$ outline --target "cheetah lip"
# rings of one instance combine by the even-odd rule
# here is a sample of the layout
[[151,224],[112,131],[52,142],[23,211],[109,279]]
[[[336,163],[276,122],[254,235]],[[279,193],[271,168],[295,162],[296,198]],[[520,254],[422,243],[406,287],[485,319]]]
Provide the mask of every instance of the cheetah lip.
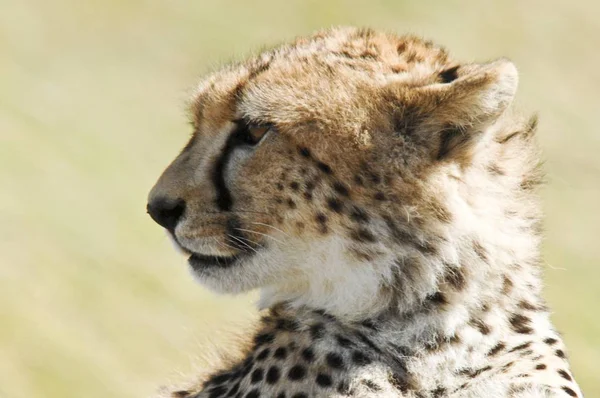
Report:
[[236,264],[239,263],[242,258],[245,258],[249,255],[220,256],[216,256],[202,255],[197,253],[193,253],[189,258],[188,261],[191,266],[194,270],[198,270],[203,269],[209,267],[214,267],[227,268]]

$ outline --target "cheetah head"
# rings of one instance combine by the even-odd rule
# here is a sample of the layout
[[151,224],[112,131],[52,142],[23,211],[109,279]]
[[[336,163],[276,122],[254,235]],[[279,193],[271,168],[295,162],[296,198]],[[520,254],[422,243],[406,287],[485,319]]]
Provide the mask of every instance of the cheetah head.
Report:
[[[438,258],[448,262],[458,261],[459,249],[450,245],[470,233],[468,220],[478,217],[470,209],[468,171],[490,166],[498,139],[497,126],[514,97],[517,85],[517,70],[506,59],[484,64],[460,64],[450,59],[444,50],[413,36],[400,37],[368,30],[344,28],[326,31],[265,52],[245,62],[229,66],[201,82],[190,104],[193,136],[161,176],[149,195],[148,212],[189,256],[189,266],[202,285],[219,292],[238,293],[261,287],[265,305],[278,301],[319,307],[339,316],[358,317],[376,310],[394,294],[409,295],[397,281],[417,261],[426,265],[418,272],[425,285],[415,290],[417,296],[435,288]],[[474,180],[475,189],[486,189],[485,179]]]

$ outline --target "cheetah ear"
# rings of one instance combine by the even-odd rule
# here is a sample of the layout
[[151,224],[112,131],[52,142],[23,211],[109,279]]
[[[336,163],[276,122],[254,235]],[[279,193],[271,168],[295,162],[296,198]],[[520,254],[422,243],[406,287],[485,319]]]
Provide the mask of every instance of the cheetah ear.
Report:
[[419,126],[421,131],[425,132],[436,158],[440,160],[455,157],[463,157],[468,154],[489,126],[499,118],[512,102],[516,93],[518,81],[518,72],[513,63],[505,59],[501,59],[496,61],[484,64],[471,64],[458,66],[444,70],[438,75],[442,82],[424,86],[419,88],[419,102],[425,105],[427,115],[421,114]]

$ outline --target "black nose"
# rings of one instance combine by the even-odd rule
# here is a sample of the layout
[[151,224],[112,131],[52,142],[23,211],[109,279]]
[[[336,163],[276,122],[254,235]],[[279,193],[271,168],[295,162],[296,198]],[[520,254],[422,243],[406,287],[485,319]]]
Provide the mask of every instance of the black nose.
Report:
[[185,201],[181,199],[175,199],[175,200],[159,197],[150,201],[147,205],[147,211],[153,220],[171,232],[173,232],[178,222],[185,210]]

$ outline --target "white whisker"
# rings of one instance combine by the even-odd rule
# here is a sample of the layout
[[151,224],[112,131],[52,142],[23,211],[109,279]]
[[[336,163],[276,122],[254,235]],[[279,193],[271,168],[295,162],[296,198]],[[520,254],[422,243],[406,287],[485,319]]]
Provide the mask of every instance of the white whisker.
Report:
[[268,234],[263,233],[256,231],[239,228],[234,228],[240,231],[252,233],[264,236],[269,238],[279,243],[283,244],[285,243],[280,240],[279,240]]
[[247,247],[256,253],[258,253],[256,249],[255,249],[251,246],[245,242],[238,238],[234,236],[232,236],[228,234],[228,238],[233,239],[234,239]]
[[279,229],[271,225],[263,223],[257,222],[250,222],[248,223],[269,227],[289,237],[290,235]]
[[230,245],[215,237],[213,237],[213,240],[216,241],[217,244],[227,248],[231,249],[235,252],[239,250],[235,247]]

